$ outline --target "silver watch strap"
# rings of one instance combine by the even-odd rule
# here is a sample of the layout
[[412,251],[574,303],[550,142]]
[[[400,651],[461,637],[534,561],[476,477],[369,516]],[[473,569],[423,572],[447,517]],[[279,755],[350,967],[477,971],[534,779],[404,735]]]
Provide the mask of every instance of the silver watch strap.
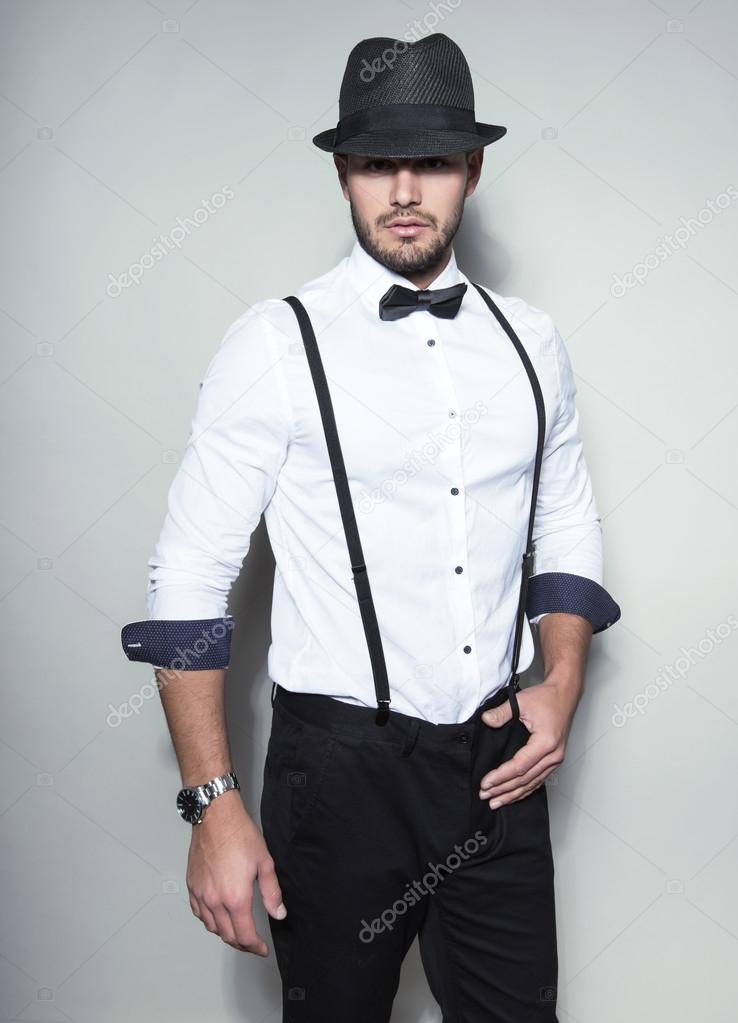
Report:
[[196,788],[205,806],[209,805],[212,800],[227,791],[234,789],[238,790],[240,787],[238,780],[232,771],[220,776]]

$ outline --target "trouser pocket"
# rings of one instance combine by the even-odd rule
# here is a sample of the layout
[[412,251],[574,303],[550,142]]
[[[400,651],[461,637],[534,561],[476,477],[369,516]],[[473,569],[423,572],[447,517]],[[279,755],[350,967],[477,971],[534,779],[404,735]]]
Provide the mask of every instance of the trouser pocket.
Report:
[[283,855],[291,845],[305,833],[319,805],[321,796],[335,752],[336,737],[326,730],[298,720],[276,705],[274,711],[270,736],[264,768],[263,788],[260,807],[262,829],[271,854],[276,860]]

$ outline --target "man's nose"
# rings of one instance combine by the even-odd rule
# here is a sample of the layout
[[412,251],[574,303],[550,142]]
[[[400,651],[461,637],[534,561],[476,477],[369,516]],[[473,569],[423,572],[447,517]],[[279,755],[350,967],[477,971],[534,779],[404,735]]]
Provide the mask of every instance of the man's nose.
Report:
[[419,177],[411,168],[399,168],[396,174],[392,194],[392,201],[397,203],[403,206],[412,203],[416,203],[420,201],[420,184]]

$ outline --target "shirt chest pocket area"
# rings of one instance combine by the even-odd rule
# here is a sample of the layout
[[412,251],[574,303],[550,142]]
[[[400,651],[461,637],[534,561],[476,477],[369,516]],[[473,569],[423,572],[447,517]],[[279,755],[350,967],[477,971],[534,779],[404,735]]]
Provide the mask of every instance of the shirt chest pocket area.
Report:
[[[334,401],[336,427],[346,472],[355,496],[372,492],[388,480],[392,480],[423,460],[423,448],[439,425],[451,421],[444,418],[445,414],[415,416],[405,407],[393,408],[384,403],[372,402],[369,396],[365,402],[348,404],[346,400]],[[293,469],[301,480],[309,480],[310,494],[324,501],[335,502],[335,485],[322,422],[317,408],[300,421],[297,446],[293,453]]]

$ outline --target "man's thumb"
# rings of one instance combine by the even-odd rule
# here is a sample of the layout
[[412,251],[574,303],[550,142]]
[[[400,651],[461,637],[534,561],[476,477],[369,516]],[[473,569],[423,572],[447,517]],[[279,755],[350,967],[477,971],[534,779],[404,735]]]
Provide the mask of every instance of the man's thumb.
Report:
[[269,915],[277,919],[282,919],[287,915],[287,911],[282,900],[282,895],[274,867],[270,865],[262,868],[259,875],[259,885],[264,906]]
[[493,708],[486,711],[482,714],[482,719],[487,726],[495,727],[499,727],[511,719],[512,713],[509,705],[505,704],[498,708]]

